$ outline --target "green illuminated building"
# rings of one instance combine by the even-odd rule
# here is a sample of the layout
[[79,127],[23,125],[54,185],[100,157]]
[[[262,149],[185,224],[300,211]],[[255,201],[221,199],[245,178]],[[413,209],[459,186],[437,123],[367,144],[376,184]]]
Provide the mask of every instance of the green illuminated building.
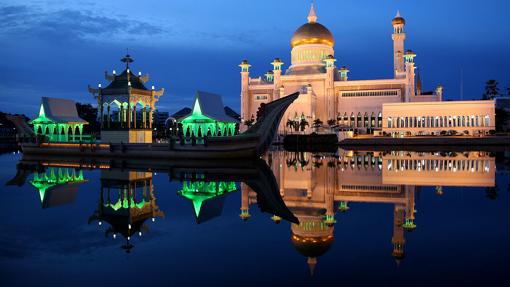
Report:
[[88,123],[79,117],[77,111],[75,102],[71,100],[54,98],[43,97],[41,103],[38,117],[28,122],[33,125],[35,135],[44,136],[51,142],[75,142],[83,140],[83,126]]
[[224,106],[220,95],[198,91],[196,95],[191,113],[179,119],[178,122],[182,125],[182,129],[184,136],[193,136],[197,137],[210,136],[227,136],[234,135],[236,131],[237,120],[229,116],[225,113]]
[[221,208],[216,210],[211,210],[210,214],[206,216],[213,217],[219,215],[224,201],[213,202],[214,200],[219,198],[226,194],[237,191],[237,188],[235,182],[221,182],[191,181],[184,181],[182,189],[177,193],[180,195],[188,199],[192,202],[196,217],[200,222],[201,216],[201,212],[205,209],[204,205],[208,202],[212,203],[208,205],[210,209]]

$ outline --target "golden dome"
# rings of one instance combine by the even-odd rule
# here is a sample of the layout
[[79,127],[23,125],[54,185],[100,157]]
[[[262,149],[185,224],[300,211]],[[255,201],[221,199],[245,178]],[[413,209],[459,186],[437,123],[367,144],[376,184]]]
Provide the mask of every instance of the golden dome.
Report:
[[291,47],[293,48],[299,45],[310,44],[324,44],[333,47],[334,45],[334,39],[332,34],[326,27],[318,23],[315,22],[311,23],[307,23],[298,28],[294,34],[291,40]]
[[332,34],[326,27],[321,24],[317,23],[317,17],[312,3],[312,5],[308,17],[308,22],[297,29],[293,36],[291,40],[291,47],[294,48],[295,46],[307,44],[324,44],[333,47],[334,45],[334,39]]

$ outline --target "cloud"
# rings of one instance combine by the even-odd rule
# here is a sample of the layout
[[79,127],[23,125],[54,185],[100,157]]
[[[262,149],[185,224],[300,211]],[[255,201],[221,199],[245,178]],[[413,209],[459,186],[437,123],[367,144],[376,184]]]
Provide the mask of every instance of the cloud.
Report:
[[164,28],[154,24],[112,14],[107,16],[95,11],[84,9],[77,10],[68,8],[64,9],[46,11],[37,7],[31,7],[24,5],[0,6],[0,17],[2,17],[0,24],[0,36],[15,37],[39,38],[44,40],[61,42],[70,41],[99,39],[116,40],[130,39],[136,37],[140,37],[145,38],[169,32]]

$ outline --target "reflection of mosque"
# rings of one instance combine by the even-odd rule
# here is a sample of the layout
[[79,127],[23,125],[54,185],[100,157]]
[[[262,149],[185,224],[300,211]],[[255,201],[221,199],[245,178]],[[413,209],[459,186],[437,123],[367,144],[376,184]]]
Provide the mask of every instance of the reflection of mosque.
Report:
[[[300,224],[291,224],[291,240],[297,251],[306,256],[312,274],[319,257],[328,251],[334,240],[335,212],[348,212],[350,202],[382,203],[393,204],[393,235],[391,239],[393,247],[392,255],[398,262],[404,258],[405,232],[415,229],[415,192],[419,190],[419,185],[439,186],[435,190],[441,190],[440,185],[447,185],[445,179],[441,176],[427,174],[429,168],[420,171],[420,176],[406,174],[406,169],[402,169],[397,173],[393,172],[387,181],[386,177],[389,163],[396,160],[404,160],[418,166],[418,160],[423,167],[433,163],[426,160],[434,160],[447,166],[458,167],[457,172],[466,171],[469,159],[469,173],[472,165],[478,173],[477,165],[481,168],[483,175],[475,174],[475,177],[481,177],[479,185],[494,186],[494,159],[482,153],[449,154],[403,153],[394,153],[384,154],[376,152],[341,152],[339,156],[325,156],[306,153],[272,152],[268,155],[268,161],[280,186],[280,193],[289,209],[299,218]],[[241,219],[249,218],[249,207],[254,201],[254,197],[248,186],[242,185]],[[448,185],[464,185],[460,177]],[[477,180],[469,178],[464,181],[470,185]],[[422,181],[421,176],[429,177],[427,181]],[[408,170],[412,173],[416,171],[413,168]],[[271,219],[279,221],[274,215]],[[425,166],[421,161],[425,159]]]
[[97,208],[93,215],[89,218],[89,223],[96,220],[100,226],[103,222],[107,222],[110,226],[106,231],[106,236],[111,236],[115,239],[119,235],[123,236],[126,240],[126,244],[121,247],[128,252],[134,247],[130,242],[133,236],[137,235],[141,236],[149,230],[146,222],[149,218],[154,222],[156,217],[164,217],[164,212],[160,210],[155,201],[154,190],[152,182],[152,172],[118,171],[101,170],[101,189],[99,203]]

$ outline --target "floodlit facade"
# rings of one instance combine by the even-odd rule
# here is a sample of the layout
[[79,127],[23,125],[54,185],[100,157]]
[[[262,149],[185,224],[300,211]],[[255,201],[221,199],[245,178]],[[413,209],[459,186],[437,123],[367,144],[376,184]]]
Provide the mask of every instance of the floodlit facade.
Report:
[[487,100],[483,101],[457,101],[435,102],[413,103],[387,103],[383,104],[383,132],[396,136],[433,135],[464,135],[483,136],[495,131],[495,104],[494,100]]
[[132,72],[129,65],[134,61],[129,54],[120,60],[125,64],[125,70],[118,76],[114,70],[112,76],[105,72],[105,79],[111,82],[103,89],[100,83],[97,89],[89,87],[89,91],[97,99],[98,107],[100,112],[101,132],[101,138],[102,142],[123,143],[152,143],[153,119],[153,114],[156,109],[156,103],[163,94],[165,89],[155,90],[153,85],[151,89],[146,88],[145,84],[149,79],[148,73],[143,76],[139,72],[137,76]]
[[283,63],[278,57],[272,61],[272,68],[263,76],[251,78],[250,71],[251,66],[247,60],[241,61],[241,117],[243,122],[255,119],[260,105],[298,91],[303,94],[288,109],[279,128],[280,134],[284,133],[303,132],[308,133],[312,131],[313,123],[319,120],[325,125],[336,126],[346,130],[355,130],[361,133],[368,133],[382,128],[382,104],[387,103],[442,101],[442,90],[440,86],[433,92],[422,92],[422,85],[419,75],[414,74],[416,68],[414,60],[416,55],[413,51],[404,49],[404,43],[406,38],[404,18],[398,13],[392,21],[393,31],[392,37],[394,52],[393,78],[383,79],[349,80],[349,69],[335,55],[334,47],[335,41],[331,32],[324,26],[317,22],[317,17],[312,4],[308,17],[308,22],[297,29],[291,40],[291,64],[284,72]]

